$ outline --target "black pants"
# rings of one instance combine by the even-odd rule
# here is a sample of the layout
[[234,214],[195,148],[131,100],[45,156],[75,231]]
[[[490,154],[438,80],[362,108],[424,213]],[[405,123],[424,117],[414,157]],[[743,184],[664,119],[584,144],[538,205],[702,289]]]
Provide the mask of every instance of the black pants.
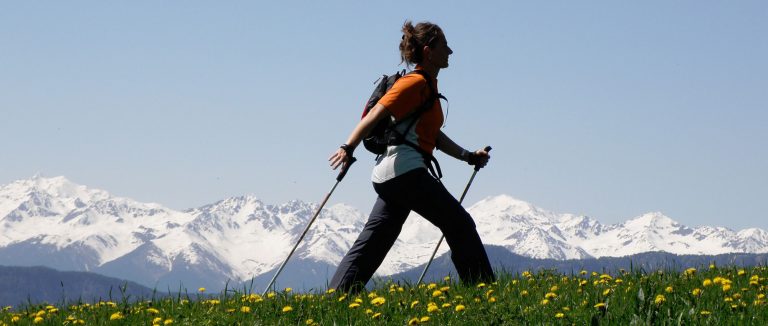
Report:
[[364,287],[381,263],[396,240],[407,217],[412,210],[424,217],[442,231],[451,250],[451,258],[462,282],[493,282],[495,278],[486,253],[471,216],[447,190],[442,184],[429,175],[426,169],[415,169],[386,182],[379,184],[374,183],[374,188],[379,196],[376,201],[366,225],[349,251],[341,261],[329,286],[340,291],[358,290]]

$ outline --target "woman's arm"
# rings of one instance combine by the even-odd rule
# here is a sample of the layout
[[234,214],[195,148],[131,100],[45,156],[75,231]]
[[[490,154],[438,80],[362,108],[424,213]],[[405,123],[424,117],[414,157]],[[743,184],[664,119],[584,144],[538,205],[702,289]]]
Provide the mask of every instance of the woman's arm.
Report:
[[355,127],[345,143],[348,149],[340,148],[329,157],[330,164],[334,170],[343,163],[347,163],[349,161],[349,157],[362,140],[365,135],[368,135],[375,125],[382,119],[391,117],[389,111],[381,104],[376,104],[369,112]]
[[441,131],[440,131],[436,141],[436,148],[448,155],[460,160],[465,161],[472,165],[476,165],[481,167],[485,166],[490,158],[489,153],[482,149],[472,152],[466,150],[457,144]]

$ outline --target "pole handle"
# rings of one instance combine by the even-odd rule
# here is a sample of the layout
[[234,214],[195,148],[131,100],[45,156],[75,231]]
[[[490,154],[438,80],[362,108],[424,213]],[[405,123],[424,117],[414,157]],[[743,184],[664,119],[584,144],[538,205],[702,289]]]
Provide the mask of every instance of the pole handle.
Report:
[[356,158],[352,156],[349,161],[348,164],[344,164],[341,169],[341,170],[336,179],[339,182],[344,178],[352,164],[357,160]]
[[[489,151],[493,148],[490,146],[486,146],[484,149],[485,152],[491,152]],[[474,169],[474,171],[478,171],[480,170],[480,166],[476,165]]]

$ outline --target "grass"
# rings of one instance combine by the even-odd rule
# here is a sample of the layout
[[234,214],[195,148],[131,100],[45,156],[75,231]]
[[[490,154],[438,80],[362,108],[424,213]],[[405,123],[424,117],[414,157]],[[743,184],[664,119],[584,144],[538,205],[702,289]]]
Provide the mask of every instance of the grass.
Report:
[[492,284],[464,285],[447,277],[441,282],[414,286],[406,284],[380,283],[372,290],[349,296],[332,290],[322,292],[296,293],[290,289],[270,293],[266,296],[239,291],[227,291],[212,295],[201,288],[198,293],[148,300],[103,301],[91,304],[51,305],[46,304],[3,308],[0,314],[0,325],[46,324],[51,325],[105,324],[146,325],[364,325],[373,324],[406,325],[428,324],[441,325],[511,325],[530,324],[579,325],[684,324],[707,325],[744,324],[768,325],[768,308],[765,297],[768,272],[767,267],[740,268],[736,267],[718,268],[713,265],[708,268],[690,268],[684,272],[660,271],[624,271],[611,275],[588,271],[566,275],[544,270],[535,273],[525,272],[519,275],[500,274],[498,281]]

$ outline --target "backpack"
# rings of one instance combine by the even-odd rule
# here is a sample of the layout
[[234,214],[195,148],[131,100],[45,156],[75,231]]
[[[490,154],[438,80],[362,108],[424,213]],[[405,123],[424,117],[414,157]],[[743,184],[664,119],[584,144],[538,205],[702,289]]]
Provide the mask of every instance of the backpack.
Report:
[[[438,162],[431,154],[425,151],[415,144],[405,139],[405,137],[413,127],[421,114],[425,112],[434,106],[434,102],[440,98],[445,99],[444,95],[434,92],[431,77],[426,73],[420,70],[414,70],[407,74],[418,73],[424,77],[433,93],[422,105],[417,108],[410,114],[399,121],[392,122],[392,119],[382,119],[376,124],[370,133],[363,138],[363,145],[370,152],[377,155],[376,158],[383,154],[389,145],[396,145],[405,144],[413,148],[423,155],[430,172],[435,178],[440,179],[442,175]],[[394,84],[400,78],[406,75],[406,71],[403,70],[389,76],[383,75],[380,79],[364,108],[361,119],[365,117],[370,111]],[[405,121],[411,121],[402,135],[394,128]],[[431,164],[436,166],[436,172]]]

